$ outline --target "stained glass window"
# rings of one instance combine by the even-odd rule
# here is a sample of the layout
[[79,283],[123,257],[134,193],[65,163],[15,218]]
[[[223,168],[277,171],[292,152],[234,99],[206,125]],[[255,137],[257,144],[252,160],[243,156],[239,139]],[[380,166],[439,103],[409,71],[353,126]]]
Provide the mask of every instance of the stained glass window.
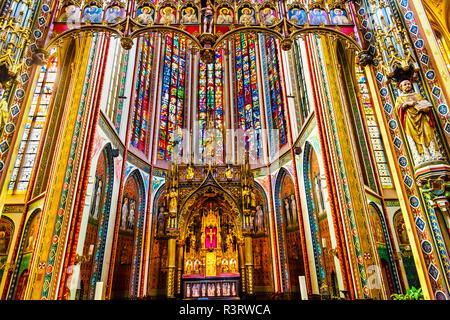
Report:
[[134,116],[131,122],[131,144],[143,152],[145,152],[147,145],[146,141],[148,133],[148,118],[150,106],[150,98],[152,65],[154,37],[153,35],[148,37],[139,38],[139,46],[140,50],[138,63],[139,69],[136,79],[136,98],[134,108]]
[[359,96],[364,113],[371,143],[381,183],[384,188],[392,188],[392,183],[384,151],[383,149],[381,137],[376,120],[373,106],[371,102],[370,96],[366,79],[363,69],[356,63],[356,76],[360,92]]
[[301,45],[299,42],[304,40],[297,40],[293,42],[293,48],[295,67],[296,77],[298,85],[298,89],[300,101],[301,114],[302,122],[309,116],[310,110],[308,102],[306,86],[304,73],[303,68],[301,53],[300,49]]
[[8,189],[8,193],[25,193],[27,189],[43,129],[45,125],[48,110],[54,91],[54,85],[57,74],[58,61],[55,53],[56,49],[49,53],[51,56],[47,65],[43,66],[39,74],[36,86],[34,90],[32,101],[26,120],[22,137],[9,184]]
[[199,65],[199,78],[198,111],[198,117],[200,136],[199,146],[200,150],[200,163],[205,163],[209,157],[214,158],[216,163],[220,164],[223,163],[223,114],[224,110],[223,103],[223,50],[220,48],[215,51],[215,62],[207,64],[200,60]]
[[273,37],[263,36],[266,61],[265,68],[266,68],[268,83],[269,99],[267,103],[271,117],[268,124],[271,124],[271,129],[278,129],[279,142],[281,146],[287,143],[286,126],[286,120],[284,115],[283,106],[282,93],[280,81],[280,75],[278,49],[276,41]]
[[161,110],[159,134],[158,154],[158,158],[164,160],[171,160],[172,156],[172,150],[176,144],[179,157],[182,156],[182,136],[179,131],[183,125],[184,99],[185,75],[186,43],[186,39],[180,37],[176,34],[167,34],[164,56],[163,76],[161,96]]
[[252,139],[246,134],[245,141],[246,150],[255,150],[257,159],[262,156],[261,137],[261,125],[260,106],[257,82],[256,56],[255,51],[255,44],[256,40],[253,36],[242,33],[236,37],[236,79],[238,122],[241,128],[246,132],[253,131],[255,139]]

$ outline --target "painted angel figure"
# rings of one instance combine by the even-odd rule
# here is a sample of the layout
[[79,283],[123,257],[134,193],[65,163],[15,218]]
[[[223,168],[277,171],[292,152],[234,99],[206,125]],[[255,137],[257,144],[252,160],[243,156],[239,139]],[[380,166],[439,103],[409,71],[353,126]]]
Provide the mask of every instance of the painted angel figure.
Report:
[[248,8],[244,8],[242,11],[242,13],[239,20],[239,23],[245,25],[250,25],[255,23],[255,21],[252,10]]
[[142,8],[140,13],[138,14],[136,22],[146,25],[150,24],[154,22],[153,15],[153,9],[147,6],[146,6]]
[[107,23],[112,24],[118,23],[121,19],[121,8],[118,6],[116,5],[112,7],[106,17],[106,19]]
[[263,15],[262,20],[264,21],[265,25],[267,25],[269,26],[274,24],[276,19],[276,17],[273,13],[272,9],[270,8],[265,8],[263,11]]
[[173,8],[171,7],[167,7],[161,10],[162,12],[161,23],[167,25],[174,24],[176,20],[176,18],[174,14],[173,13]]
[[225,8],[220,9],[218,18],[217,19],[217,24],[230,24],[233,22],[233,18],[228,8],[224,7]]
[[189,8],[186,8],[180,22],[183,24],[194,24],[198,23],[198,19],[194,9],[191,7],[187,7]]

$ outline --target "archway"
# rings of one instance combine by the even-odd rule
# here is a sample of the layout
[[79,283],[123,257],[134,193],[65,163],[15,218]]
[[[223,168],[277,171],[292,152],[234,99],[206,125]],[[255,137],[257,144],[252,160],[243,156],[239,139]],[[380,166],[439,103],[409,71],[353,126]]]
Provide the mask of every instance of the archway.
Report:
[[296,202],[295,197],[295,188],[292,179],[285,169],[281,168],[278,175],[275,187],[276,223],[276,228],[278,236],[278,246],[280,261],[282,288],[285,293],[299,293],[298,277],[305,274],[303,259],[303,253],[301,247],[298,218],[298,214],[299,206]]
[[36,242],[37,235],[39,224],[41,209],[36,209],[29,217],[23,233],[21,243],[17,260],[9,291],[8,300],[14,299],[15,300],[23,300],[28,279],[29,269],[31,260]]
[[111,299],[122,299],[131,296],[137,296],[138,282],[140,273],[141,259],[141,252],[143,231],[143,227],[145,212],[145,190],[143,180],[139,170],[135,169],[127,179],[124,185],[122,208],[117,212],[121,215],[120,220],[117,250],[117,259],[115,259]]
[[83,256],[89,257],[87,261],[81,264],[80,271],[80,287],[81,285],[80,299],[94,299],[96,283],[100,280],[102,271],[105,246],[109,221],[111,200],[114,176],[114,170],[111,145],[109,142],[101,152],[97,161],[97,165],[94,177],[94,186],[92,194],[92,199],[90,207],[86,232],[83,249]]
[[324,198],[323,191],[326,182],[322,180],[322,175],[320,171],[318,159],[316,153],[311,145],[308,142],[305,147],[304,160],[304,174],[308,211],[314,255],[318,285],[321,294],[328,295],[339,296],[336,274],[336,270],[332,248],[331,236]]

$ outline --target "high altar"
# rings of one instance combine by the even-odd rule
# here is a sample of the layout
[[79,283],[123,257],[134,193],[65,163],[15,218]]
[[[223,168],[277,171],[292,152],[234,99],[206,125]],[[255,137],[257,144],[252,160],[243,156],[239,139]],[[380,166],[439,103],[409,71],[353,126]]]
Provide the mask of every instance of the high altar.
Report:
[[242,293],[253,294],[253,262],[252,241],[254,216],[256,207],[254,178],[247,160],[244,165],[210,166],[195,166],[190,164],[172,165],[166,177],[166,194],[164,210],[160,213],[165,222],[163,230],[159,230],[158,236],[168,240],[168,258],[167,297],[181,296],[188,299],[204,298],[239,297]]

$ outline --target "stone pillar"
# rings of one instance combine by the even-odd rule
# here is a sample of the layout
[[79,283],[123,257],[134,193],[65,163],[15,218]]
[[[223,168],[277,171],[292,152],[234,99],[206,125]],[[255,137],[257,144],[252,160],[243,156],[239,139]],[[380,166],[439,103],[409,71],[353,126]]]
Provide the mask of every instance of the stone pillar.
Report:
[[247,294],[251,295],[254,294],[253,279],[253,271],[254,267],[253,260],[252,237],[247,235],[244,239],[244,249],[245,269],[247,293]]
[[246,291],[246,274],[245,270],[244,251],[244,243],[243,241],[239,241],[238,244],[239,263],[239,267],[241,278],[241,283],[242,293],[245,293]]
[[170,298],[175,298],[175,284],[176,262],[176,239],[174,238],[169,238],[168,241],[168,262],[167,283],[167,297]]

